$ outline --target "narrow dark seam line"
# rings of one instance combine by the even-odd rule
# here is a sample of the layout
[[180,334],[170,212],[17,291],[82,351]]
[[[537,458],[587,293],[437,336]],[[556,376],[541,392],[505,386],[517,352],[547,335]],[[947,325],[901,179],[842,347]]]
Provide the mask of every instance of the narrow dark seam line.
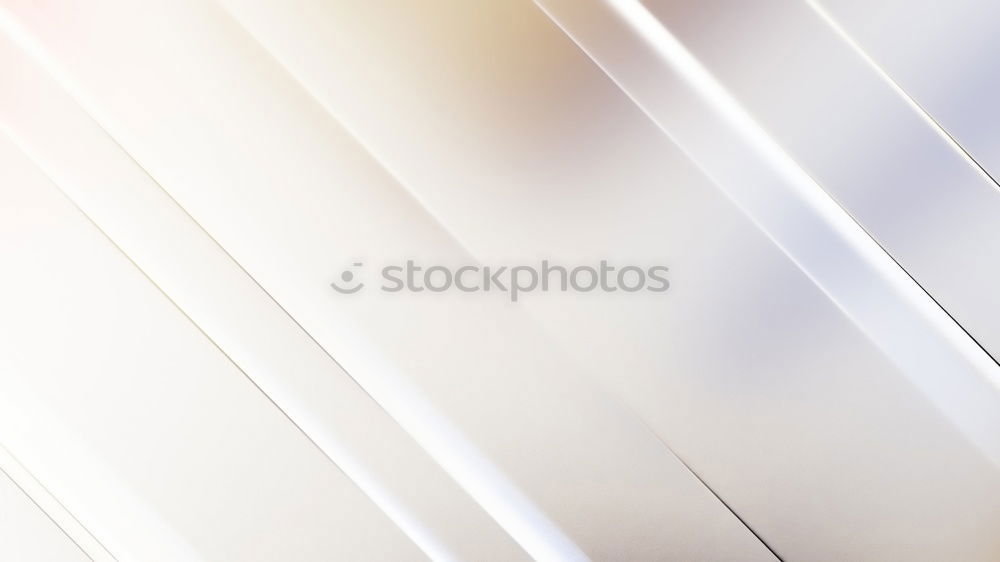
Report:
[[[26,471],[29,475],[50,498],[72,519],[78,524],[80,528],[90,536],[112,559],[117,560],[98,538],[92,534],[66,506],[37,478],[16,458],[10,450],[5,447],[4,448],[8,455]],[[8,478],[41,512],[89,559],[93,562],[94,558],[74,539],[72,535],[57,522],[48,511],[43,508],[24,488],[19,482],[15,479],[2,467],[0,467],[0,472]]]
[[[310,98],[319,105],[330,118],[347,132],[370,158],[426,213],[469,257],[478,262],[476,255],[435,215],[430,211],[429,206],[415,195],[384,163],[368,146],[361,142],[353,132],[348,130],[324,102],[320,99],[305,85],[304,80],[294,73],[234,16],[229,15],[244,31],[252,39],[267,53]],[[770,546],[683,461],[648,425],[638,413],[614,391],[610,391],[611,403],[616,403],[638,421],[642,427],[654,435],[656,441],[660,443],[667,453],[675,458],[745,527],[770,552],[781,562],[781,559]],[[600,388],[604,388],[604,384],[588,375],[588,379]],[[533,314],[527,315],[533,323],[540,325],[539,321]],[[224,6],[223,10],[229,13]]]
[[[676,451],[657,430],[653,428],[644,416],[619,392],[614,390],[601,380],[591,374],[591,369],[584,367],[574,360],[574,365],[578,365],[584,376],[600,390],[605,392],[610,403],[622,409],[626,415],[636,420],[642,429],[648,433],[655,442],[659,444],[664,453],[681,464],[686,471],[696,478],[698,482],[712,494],[723,506],[729,512],[779,561],[783,560],[776,552],[746,520],[735,511]],[[544,333],[550,337],[553,337],[547,326],[539,322]],[[564,347],[556,338],[553,343],[562,351]]]
[[[820,190],[824,192],[882,251],[901,270],[996,364],[1000,364],[995,357],[991,354],[917,281],[850,213],[805,170],[801,164],[792,159],[796,166],[800,168]],[[535,0],[535,3],[554,25],[567,36],[570,41],[627,97],[670,141],[674,142],[673,137],[664,128],[654,116],[650,115],[643,105],[630,94],[622,84],[600,63],[553,17],[545,7],[538,4],[539,0]],[[781,559],[772,547],[706,482],[675,452],[664,441],[664,446],[671,451],[674,455],[744,526],[752,534],[777,558]],[[994,179],[956,142],[957,146],[992,180]],[[778,142],[774,141],[779,148],[787,154],[784,147]],[[651,432],[662,441],[659,435],[650,428]],[[951,138],[947,132],[941,129],[944,134]],[[644,422],[643,417],[637,416]]]
[[783,559],[762,535],[756,531],[752,525],[743,517],[725,500],[721,496],[708,482],[704,479],[681,457],[671,449],[671,451],[677,459],[684,467],[692,475],[713,495],[718,501],[780,562],[783,562]]
[[637,419],[643,429],[648,432],[654,440],[660,444],[667,454],[678,461],[683,467],[690,474],[744,527],[780,562],[784,562],[772,546],[727,502],[693,468],[672,446],[668,444],[663,436],[647,422],[647,420],[626,401],[620,398],[616,392],[611,395],[617,398],[616,402],[630,414]]
[[698,473],[694,471],[686,461],[675,453],[679,462],[720,502],[771,554],[780,562],[784,560],[767,541],[754,528],[750,523],[746,520],[727,502],[722,498],[720,494],[701,477]]
[[[348,129],[324,101],[307,86],[304,80],[294,72],[233,14],[222,4],[221,9],[226,12],[238,27],[265,52],[312,101],[316,103],[333,122],[344,130],[361,148],[390,178],[400,188],[425,212],[435,224],[444,230],[455,244],[472,259],[479,262],[475,254],[437,217],[431,212],[428,205],[414,195],[411,189],[365,144],[359,140],[354,132]],[[617,392],[604,388],[604,384],[588,375],[589,380],[610,394],[611,401],[639,420],[642,426],[649,430],[648,426],[642,418],[630,405],[623,401]],[[534,315],[529,313],[528,318],[545,332],[550,333]],[[675,453],[657,435],[657,439],[669,453],[676,457]],[[285,311],[294,322],[294,316]],[[299,325],[302,330],[308,334],[307,330]],[[238,264],[237,260],[230,257]],[[335,362],[335,358],[329,357]]]
[[[255,277],[248,272],[238,260],[207,231],[204,226],[193,217],[184,206],[179,203],[136,159],[132,154],[85,109],[78,103],[81,108],[129,158],[137,166],[141,169],[174,204],[199,227],[202,231],[260,290],[264,292],[281,311],[338,367],[351,379],[356,386],[378,405],[388,415],[410,435],[404,426],[370,394],[364,386],[339,363],[336,358],[305,329],[294,316],[290,314],[270,292],[265,289]],[[210,336],[189,316],[127,254],[70,198],[73,203],[133,264],[186,318],[221,351],[233,365],[237,367],[252,384],[301,431],[315,446],[319,447],[288,415],[273,399],[256,384]],[[651,430],[643,418],[633,411],[633,415],[649,430],[668,452],[680,462],[684,467],[689,472],[779,561],[783,560],[766,541],[687,464],[656,432]],[[312,99],[330,116],[330,111],[323,102],[317,99],[313,93],[303,86],[300,79],[283,65],[267,48],[261,45],[263,51],[271,57],[305,92]],[[365,145],[359,143],[361,147],[387,174],[395,183],[401,184],[398,178],[376,157],[370,151]],[[474,255],[435,217],[428,213],[437,225],[442,227],[463,251],[474,259]],[[414,197],[407,187],[400,185],[420,207],[426,211],[426,205]],[[256,37],[244,28],[237,18],[232,18],[250,38],[256,41]],[[341,124],[335,117],[331,115],[336,123]],[[355,136],[350,131],[346,131],[351,137]],[[227,13],[228,9],[222,8]]]
[[[1000,184],[995,177],[919,102],[861,47],[861,43],[856,40],[836,19],[817,3],[809,2],[811,6],[842,40],[848,43],[850,47],[864,53],[862,59],[878,72],[879,76],[891,85],[908,101],[942,134],[1000,190]],[[885,253],[985,354],[1000,367],[1000,359],[988,350],[904,267],[900,263],[875,237],[869,230],[817,181],[803,168],[817,186],[821,188]]]
[[[534,0],[534,4],[559,31],[596,67],[652,124],[672,144],[679,147],[672,136],[664,128],[646,109],[640,102],[633,97],[589,51],[575,39],[549,11],[538,2],[542,0]],[[633,411],[633,414],[662,445],[675,458],[740,522],[745,529],[749,532],[778,560],[783,561],[773,548],[713,489],[668,445],[658,433],[651,428],[643,417],[633,410],[628,404],[624,406]],[[715,181],[709,178],[716,189],[725,195],[724,191],[719,187]],[[687,159],[692,160],[691,156],[685,151],[681,149]],[[702,174],[707,176],[700,166],[698,167]]]
[[958,327],[971,341],[988,356],[995,365],[1000,366],[1000,361],[992,354],[941,304],[885,247],[845,206],[841,204],[839,200],[827,191],[820,182],[813,177],[803,166],[799,164],[799,167],[819,189],[823,191],[829,198],[882,252]]
[[736,519],[744,527],[779,561],[784,562],[776,551],[731,505],[722,498],[708,482],[699,475],[684,458],[679,455],[653,427],[637,412],[629,405],[621,400],[621,405],[627,409],[633,416],[637,418],[642,426],[656,441],[660,443],[667,453],[677,460],[684,468],[688,472],[726,508]]
[[45,515],[47,519],[55,525],[65,537],[69,539],[83,555],[93,562],[95,560],[89,554],[43,507],[24,489],[19,482],[15,479],[2,467],[0,467],[0,474],[4,475],[8,480],[12,482],[29,501]]
[[896,85],[903,94],[922,112],[924,116],[964,154],[968,159],[971,162],[993,183],[996,188],[1000,189],[1000,184],[997,180],[963,145],[928,112],[900,86],[894,82],[891,78],[887,78]]
[[849,48],[862,53],[861,59],[875,70],[880,78],[892,85],[903,98],[913,104],[920,114],[925,118],[963,154],[993,183],[996,188],[1000,189],[1000,184],[994,176],[921,104],[884,68],[870,55],[866,51],[855,37],[847,32],[846,28],[817,0],[806,0],[810,7],[833,31],[838,38],[847,43]]

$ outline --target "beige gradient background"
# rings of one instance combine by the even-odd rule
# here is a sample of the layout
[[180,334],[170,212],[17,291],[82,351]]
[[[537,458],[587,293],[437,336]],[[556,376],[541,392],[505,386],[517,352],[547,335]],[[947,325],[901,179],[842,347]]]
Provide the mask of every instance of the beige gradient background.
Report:
[[[1000,206],[995,105],[987,91],[998,74],[989,2],[728,0],[428,0],[224,0],[0,0],[0,560],[270,561],[391,560],[994,560],[1000,557],[1000,309]],[[666,293],[531,293],[514,305],[504,294],[337,294],[328,284],[355,261],[376,264],[410,259],[452,265],[538,262],[667,264],[672,288]]]

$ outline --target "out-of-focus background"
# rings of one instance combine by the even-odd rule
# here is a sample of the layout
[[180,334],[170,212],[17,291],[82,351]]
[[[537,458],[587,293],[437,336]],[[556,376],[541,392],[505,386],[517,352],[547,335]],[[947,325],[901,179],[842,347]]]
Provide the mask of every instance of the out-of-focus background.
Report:
[[[0,561],[631,560],[994,561],[1000,552],[1000,189],[999,4],[985,0],[368,0],[86,0],[0,0]],[[666,291],[530,291],[523,293],[378,291],[377,267],[411,261],[451,268],[551,264],[669,267]],[[365,284],[355,295],[332,289],[342,279]]]

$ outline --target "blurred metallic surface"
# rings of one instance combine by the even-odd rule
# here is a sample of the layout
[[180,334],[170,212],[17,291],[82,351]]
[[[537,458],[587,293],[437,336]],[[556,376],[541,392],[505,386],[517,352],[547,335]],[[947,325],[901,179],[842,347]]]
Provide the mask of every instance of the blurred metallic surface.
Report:
[[[989,68],[986,26],[951,44],[959,28],[992,8],[965,0],[937,22],[931,3],[876,2],[545,0],[539,2],[167,0],[0,0],[0,214],[0,442],[15,460],[0,456],[0,513],[17,513],[19,541],[0,544],[17,559],[222,560],[993,560],[1000,556],[1000,368],[986,352],[1000,349],[996,259],[1000,225],[990,159],[989,103],[974,80],[929,56],[928,45],[885,31],[897,15],[972,67]],[[528,293],[515,304],[503,295],[375,292],[376,268],[357,272],[369,287],[354,296],[328,287],[353,262],[373,267],[411,259],[441,265],[611,262],[670,266],[668,293]],[[936,82],[918,61],[937,62]]]

